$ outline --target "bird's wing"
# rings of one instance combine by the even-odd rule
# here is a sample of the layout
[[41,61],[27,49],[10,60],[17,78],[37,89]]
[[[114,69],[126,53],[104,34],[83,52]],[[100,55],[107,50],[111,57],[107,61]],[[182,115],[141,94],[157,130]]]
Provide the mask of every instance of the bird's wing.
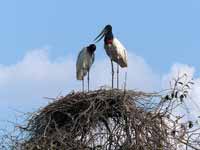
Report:
[[95,60],[95,54],[93,53],[92,57],[92,61],[90,66],[90,68],[92,64],[93,64]]
[[128,60],[127,53],[126,49],[122,44],[117,38],[114,38],[113,41],[113,46],[116,48],[117,52],[119,58],[118,58],[120,62],[119,63],[121,64],[118,64],[122,67],[127,67],[128,65]]
[[86,68],[87,61],[86,63],[87,59],[86,60],[87,55],[86,57],[87,49],[88,48],[84,48],[79,52],[76,64],[76,70],[77,76],[77,80],[82,80],[84,76],[85,76],[87,72],[85,68]]

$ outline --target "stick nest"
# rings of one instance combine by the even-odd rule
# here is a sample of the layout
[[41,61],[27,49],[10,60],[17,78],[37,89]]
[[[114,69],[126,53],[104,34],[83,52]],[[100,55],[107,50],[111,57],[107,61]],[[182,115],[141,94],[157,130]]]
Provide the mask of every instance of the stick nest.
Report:
[[161,114],[155,113],[156,109],[151,105],[147,110],[147,106],[153,95],[141,92],[114,90],[98,90],[86,93],[78,92],[80,93],[72,93],[53,102],[44,108],[31,118],[26,129],[29,133],[29,138],[26,142],[22,144],[23,149],[32,149],[36,150],[43,149],[57,149],[61,150],[67,149],[74,150],[111,149],[158,149],[168,145],[167,136],[167,127],[164,122]]
[[[29,150],[160,150],[175,150],[178,146],[189,147],[196,150],[200,145],[199,141],[200,137],[200,131],[197,135],[197,129],[193,130],[193,124],[190,120],[188,127],[188,121],[184,124],[178,122],[181,117],[175,116],[176,119],[172,119],[174,109],[183,102],[184,98],[174,87],[167,95],[151,94],[129,90],[124,91],[115,89],[109,90],[102,89],[85,93],[81,92],[73,92],[64,97],[62,97],[53,100],[50,104],[29,116],[28,121],[25,127],[19,126],[20,132],[15,136],[7,137],[1,141],[10,141],[0,147],[4,150],[6,146],[10,149]],[[196,138],[192,138],[194,134]]]

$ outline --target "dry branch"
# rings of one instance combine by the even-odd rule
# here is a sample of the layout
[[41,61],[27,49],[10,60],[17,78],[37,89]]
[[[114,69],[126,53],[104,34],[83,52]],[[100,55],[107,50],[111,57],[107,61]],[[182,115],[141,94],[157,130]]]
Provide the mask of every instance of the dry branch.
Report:
[[[131,149],[136,150],[175,150],[179,144],[198,149],[198,141],[194,145],[194,140],[190,141],[193,138],[185,135],[189,135],[189,128],[187,126],[181,126],[177,120],[171,119],[173,109],[175,109],[177,105],[181,105],[176,101],[181,97],[171,98],[169,95],[163,96],[159,94],[149,94],[141,92],[131,91],[124,91],[115,89],[111,90],[106,90],[102,89],[100,90],[92,91],[87,93],[75,92],[69,94],[54,101],[30,117],[28,123],[25,127],[20,127],[20,130],[23,135],[23,138],[14,140],[11,145],[16,149],[29,150],[67,150],[127,150]],[[173,88],[172,92],[177,90]]]

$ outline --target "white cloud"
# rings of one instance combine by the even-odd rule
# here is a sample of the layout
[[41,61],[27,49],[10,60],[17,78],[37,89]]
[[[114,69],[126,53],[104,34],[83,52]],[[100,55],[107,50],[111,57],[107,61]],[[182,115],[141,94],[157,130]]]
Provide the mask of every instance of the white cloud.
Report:
[[[80,89],[79,83],[76,81],[75,74],[75,66],[76,60],[72,59],[74,58],[66,57],[61,58],[58,60],[50,60],[48,54],[48,49],[36,49],[27,53],[22,60],[15,64],[7,66],[3,65],[0,65],[0,88],[2,89],[9,88],[13,92],[20,90],[29,90],[35,94],[43,92],[41,88],[44,87],[43,90],[48,92],[56,89],[56,88],[60,88],[64,90],[76,89]],[[152,90],[156,86],[151,86],[157,81],[156,76],[151,69],[145,62],[142,58],[133,54],[130,54],[129,57],[128,80],[127,78],[128,87],[144,90]],[[91,70],[91,87],[96,88],[103,85],[110,85],[111,81],[111,68],[109,58],[103,59],[96,59],[94,64]],[[125,73],[126,69],[120,69],[120,85],[123,86],[124,78]],[[32,91],[33,87],[37,90]],[[44,92],[45,95],[49,93]],[[116,70],[116,64],[115,67]]]
[[[47,49],[35,49],[37,50],[29,51],[24,57],[24,58],[15,64],[9,65],[0,65],[0,121],[11,120],[13,119],[14,115],[13,109],[15,109],[26,112],[28,111],[32,111],[48,103],[48,101],[42,97],[53,97],[57,96],[60,92],[74,88],[70,86],[76,86],[76,84],[72,85],[70,80],[74,77],[73,70],[72,70],[74,64],[71,57],[65,57],[61,59],[51,60],[49,58]],[[0,123],[5,124],[1,122]]]
[[195,72],[195,68],[191,66],[185,64],[181,64],[177,63],[175,64],[171,67],[171,68],[170,72],[164,75],[162,81],[162,88],[164,89],[169,87],[170,81],[171,81],[177,78],[178,77],[180,77],[184,75],[185,74],[187,74],[187,78],[185,79],[190,80],[193,78]]
[[[125,68],[121,69],[120,67],[120,87],[122,88],[124,87],[125,77],[126,71],[127,73],[127,87],[133,89],[148,91],[151,91],[156,90],[154,89],[158,87],[158,77],[144,60],[143,58],[136,55],[132,53],[129,53],[128,60],[129,58],[128,65],[128,69]],[[111,66],[110,61],[107,57],[103,60],[96,60],[93,67],[91,71],[92,78],[91,82],[93,85],[93,87],[97,88],[102,85],[111,86]],[[116,88],[116,75],[117,66],[116,64],[114,65],[115,71],[115,79],[114,85]]]
[[143,58],[134,54],[129,54],[129,59],[128,76],[128,81],[127,79],[128,84],[127,84],[129,88],[133,89],[135,88],[140,90],[151,91],[151,92],[157,90],[160,86],[160,78],[158,74],[153,71],[151,67],[147,64]]

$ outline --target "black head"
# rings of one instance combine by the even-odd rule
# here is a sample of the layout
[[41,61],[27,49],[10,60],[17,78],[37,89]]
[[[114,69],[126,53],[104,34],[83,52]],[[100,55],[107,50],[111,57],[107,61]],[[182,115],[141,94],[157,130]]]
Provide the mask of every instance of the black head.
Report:
[[108,24],[108,25],[105,26],[104,30],[107,32],[111,32],[112,30],[112,26]]
[[96,45],[95,44],[91,44],[87,47],[89,51],[89,52],[94,53],[94,52],[96,49]]
[[112,34],[112,26],[108,24],[109,25],[106,25],[100,34],[96,37],[94,41],[99,42],[102,38],[108,34]]

